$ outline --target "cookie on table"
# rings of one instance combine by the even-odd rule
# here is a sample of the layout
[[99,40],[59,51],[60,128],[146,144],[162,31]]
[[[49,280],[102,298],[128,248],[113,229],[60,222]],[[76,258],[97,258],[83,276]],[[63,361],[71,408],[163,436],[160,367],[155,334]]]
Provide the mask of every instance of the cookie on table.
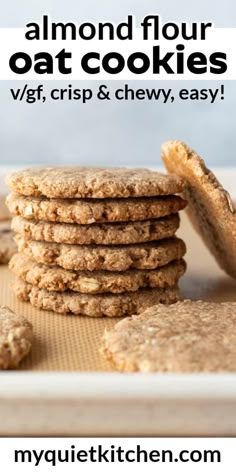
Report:
[[17,254],[12,258],[9,266],[13,273],[26,282],[36,287],[50,291],[57,291],[62,292],[68,290],[83,293],[94,294],[110,292],[113,293],[120,293],[129,291],[133,292],[141,288],[163,288],[175,286],[180,278],[184,273],[186,269],[186,263],[182,260],[173,262],[159,269],[151,270],[131,270],[123,272],[112,272],[100,271],[90,272],[78,271],[78,272],[62,269],[57,266],[51,267],[31,261],[28,257],[21,254]]
[[55,167],[33,168],[20,171],[8,175],[6,182],[9,188],[18,193],[28,196],[44,196],[50,198],[112,198],[145,197],[165,195],[169,195],[182,192],[184,186],[183,179],[177,176],[170,176],[146,169],[111,168],[91,167]]
[[236,208],[227,192],[218,181],[214,175],[205,165],[204,161],[192,150],[184,143],[177,141],[171,141],[166,143],[162,147],[162,156],[167,169],[171,173],[175,173],[185,178],[186,184],[183,194],[188,202],[188,214],[194,226],[202,237],[210,251],[212,252],[221,268],[232,277],[236,277]]
[[24,238],[39,241],[84,245],[85,244],[112,245],[129,244],[140,243],[159,240],[174,236],[179,227],[180,219],[178,214],[174,214],[169,216],[155,220],[150,220],[141,222],[125,223],[108,223],[88,225],[84,225],[60,223],[54,223],[32,220],[28,220],[19,216],[14,217],[12,221],[12,229]]
[[35,308],[51,311],[62,314],[85,315],[91,317],[100,317],[104,316],[111,317],[118,317],[132,315],[137,315],[145,309],[153,305],[160,303],[169,304],[179,301],[179,291],[178,287],[170,287],[163,289],[142,289],[136,292],[128,292],[120,294],[99,294],[95,295],[76,293],[71,291],[61,292],[51,292],[28,284],[20,279],[16,279],[13,288],[15,294],[19,300],[27,302],[28,300]]
[[102,351],[106,358],[113,363],[118,370],[130,372],[138,371],[143,372],[211,372],[236,371],[236,303],[218,303],[186,300],[167,307],[160,305],[153,306],[137,317],[126,319],[117,323],[113,330],[105,332]]
[[180,197],[172,195],[163,197],[110,199],[52,199],[33,197],[27,197],[13,193],[8,195],[6,202],[9,209],[12,214],[24,217],[29,220],[38,220],[50,222],[67,223],[76,223],[82,225],[90,225],[96,223],[119,222],[127,222],[140,221],[159,218],[176,213],[185,208],[187,202]]
[[33,331],[32,326],[27,320],[20,316],[16,314],[7,307],[0,306],[0,370],[13,369],[17,367],[20,362],[29,352],[31,348],[33,335]]
[[9,261],[13,255],[17,252],[17,248],[16,244],[14,240],[14,234],[12,230],[11,229],[11,225],[10,221],[3,221],[5,222],[0,222],[0,264],[8,264]]
[[6,196],[4,195],[0,195],[0,222],[4,221],[9,220],[11,219],[11,215],[7,207],[5,202],[6,200]]
[[180,239],[176,237],[165,239],[161,241],[122,246],[114,246],[86,245],[82,246],[76,245],[60,244],[29,240],[23,238],[18,234],[15,239],[17,243],[19,252],[27,256],[34,261],[42,264],[51,265],[57,265],[65,269],[72,270],[85,270],[92,271],[96,270],[119,271],[124,271],[131,268],[136,269],[155,269],[158,267],[163,266],[175,260],[182,259],[186,251],[185,243]]

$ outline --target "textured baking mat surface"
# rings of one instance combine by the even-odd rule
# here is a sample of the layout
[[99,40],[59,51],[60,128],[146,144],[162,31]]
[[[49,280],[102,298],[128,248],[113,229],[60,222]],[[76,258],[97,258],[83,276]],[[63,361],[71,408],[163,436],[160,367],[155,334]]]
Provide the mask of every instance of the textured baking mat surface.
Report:
[[[32,352],[21,364],[20,370],[45,371],[111,371],[111,366],[99,355],[99,348],[104,328],[111,329],[118,320],[103,318],[99,319],[83,317],[78,317],[71,315],[60,315],[50,312],[37,310],[27,303],[18,302],[15,298],[10,287],[13,278],[7,267],[0,266],[0,305],[7,305],[16,312],[28,318],[33,323],[35,336]],[[187,273],[181,282],[181,296],[185,298],[210,300],[215,301],[236,301],[236,281],[228,277],[220,270],[212,257],[192,228],[185,215],[182,215],[181,229],[178,234],[185,240],[188,250],[186,259],[188,264]]]

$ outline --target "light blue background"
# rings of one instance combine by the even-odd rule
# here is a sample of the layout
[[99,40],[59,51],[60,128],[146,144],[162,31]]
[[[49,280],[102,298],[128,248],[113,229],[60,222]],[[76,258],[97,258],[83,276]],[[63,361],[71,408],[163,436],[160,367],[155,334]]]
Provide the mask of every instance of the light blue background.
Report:
[[[114,101],[106,103],[93,101],[83,105],[78,102],[51,103],[32,105],[15,102],[10,98],[9,87],[19,87],[20,82],[0,82],[0,164],[14,164],[80,164],[157,166],[161,164],[160,153],[161,142],[170,139],[179,139],[187,141],[192,147],[199,151],[210,165],[236,165],[235,148],[236,120],[236,82],[225,82],[225,100],[213,104],[202,102],[177,102],[165,105],[154,101],[129,102],[123,103]],[[81,22],[111,20],[115,22],[122,21],[129,14],[135,14],[139,20],[146,14],[154,13],[160,14],[165,21],[213,21],[217,27],[235,27],[236,19],[236,5],[234,0],[225,0],[224,2],[200,0],[194,2],[187,0],[155,0],[124,0],[120,1],[108,0],[104,1],[92,0],[81,1],[75,0],[42,0],[38,1],[26,0],[2,2],[0,22],[0,27],[23,27],[28,21],[39,21],[43,14],[50,14],[53,20]],[[184,87],[216,87],[223,82],[185,82],[152,83],[139,81],[135,87],[174,87],[178,89]],[[85,83],[72,83],[80,88],[84,86],[93,88],[97,85],[89,82]],[[63,82],[50,82],[49,87],[63,86]],[[111,86],[122,86],[121,82],[110,83]],[[65,86],[72,82],[66,80]]]

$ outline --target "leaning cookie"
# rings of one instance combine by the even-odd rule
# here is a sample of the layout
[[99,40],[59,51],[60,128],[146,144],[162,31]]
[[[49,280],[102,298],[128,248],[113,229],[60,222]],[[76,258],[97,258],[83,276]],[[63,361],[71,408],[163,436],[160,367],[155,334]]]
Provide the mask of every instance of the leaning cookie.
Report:
[[178,287],[169,287],[165,289],[143,289],[136,292],[128,292],[120,294],[104,294],[92,295],[77,293],[71,291],[61,292],[50,292],[28,284],[17,278],[13,286],[14,293],[20,301],[29,301],[34,307],[45,310],[51,311],[61,314],[84,315],[91,317],[117,317],[133,315],[137,315],[150,306],[160,303],[169,304],[179,301],[179,291]]
[[17,315],[7,307],[0,307],[0,369],[4,370],[7,369],[13,369],[17,367],[20,362],[29,352],[31,348],[33,335],[33,331],[32,326],[27,320],[22,317]]
[[200,234],[222,269],[232,277],[236,277],[236,211],[228,192],[224,189],[210,170],[206,168],[204,161],[192,150],[184,143],[177,141],[166,142],[162,147],[162,156],[167,169],[171,173],[175,173],[185,178],[186,186],[183,195],[188,201],[188,214],[194,226]]
[[14,234],[12,230],[11,229],[11,225],[10,221],[3,221],[5,222],[0,222],[0,264],[8,264],[9,261],[13,255],[17,252],[17,248],[16,244],[14,240]]
[[57,291],[62,292],[69,290],[76,292],[91,294],[106,293],[121,293],[129,291],[134,292],[141,288],[166,288],[176,285],[180,277],[182,277],[186,269],[186,263],[182,260],[173,262],[161,268],[152,270],[137,270],[133,269],[125,272],[115,272],[97,271],[91,272],[66,270],[57,266],[51,267],[31,261],[28,257],[21,254],[16,254],[11,260],[9,266],[13,273],[19,277],[24,281],[31,284],[36,287],[50,291]]
[[123,245],[141,243],[151,241],[156,241],[174,236],[179,227],[180,219],[178,213],[159,219],[126,223],[108,223],[88,225],[49,222],[33,220],[28,220],[19,216],[15,216],[12,221],[12,229],[26,239],[31,239],[37,241],[53,242],[58,243],[85,245],[91,244],[106,245]]
[[118,370],[130,372],[138,371],[143,372],[211,372],[236,371],[236,335],[235,331],[236,319],[236,303],[216,303],[186,300],[171,306],[156,305],[150,308],[138,317],[134,317],[123,320],[116,324],[113,330],[104,333],[102,352],[108,360],[112,362]]
[[91,225],[96,223],[129,222],[134,222],[155,219],[170,215],[178,212],[186,207],[186,202],[181,197],[174,195],[159,197],[141,198],[99,199],[53,199],[32,197],[28,197],[13,193],[8,195],[6,202],[10,212],[15,215],[23,217],[28,220],[37,220],[49,222],[66,223],[85,225]]
[[19,252],[27,256],[32,260],[39,263],[53,266],[57,265],[65,269],[78,271],[79,270],[85,270],[92,271],[96,270],[119,271],[124,271],[130,269],[154,269],[165,265],[175,260],[179,260],[185,255],[186,249],[185,243],[180,239],[176,237],[170,238],[155,242],[122,246],[105,246],[93,245],[83,246],[42,242],[24,239],[18,235],[16,237]]

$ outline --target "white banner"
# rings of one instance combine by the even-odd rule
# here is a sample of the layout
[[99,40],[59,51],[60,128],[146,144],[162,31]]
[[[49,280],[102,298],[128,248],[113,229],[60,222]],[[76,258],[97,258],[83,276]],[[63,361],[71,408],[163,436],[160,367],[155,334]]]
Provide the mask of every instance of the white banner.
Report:
[[85,439],[73,438],[26,438],[22,439],[16,438],[8,439],[0,439],[0,462],[1,470],[23,472],[37,468],[42,471],[58,470],[62,471],[75,470],[104,472],[105,471],[136,471],[157,470],[182,472],[187,471],[221,471],[234,472],[236,465],[235,451],[236,439],[220,438],[144,438],[125,438],[89,438]]
[[180,24],[164,22],[158,15],[148,15],[139,22],[131,15],[118,25],[100,23],[95,25],[89,22],[78,25],[72,22],[65,22],[55,23],[46,15],[40,24],[30,23],[23,28],[14,29],[8,28],[0,28],[0,80],[134,80],[236,80],[236,59],[235,55],[236,29],[218,28],[210,23],[200,23]]

